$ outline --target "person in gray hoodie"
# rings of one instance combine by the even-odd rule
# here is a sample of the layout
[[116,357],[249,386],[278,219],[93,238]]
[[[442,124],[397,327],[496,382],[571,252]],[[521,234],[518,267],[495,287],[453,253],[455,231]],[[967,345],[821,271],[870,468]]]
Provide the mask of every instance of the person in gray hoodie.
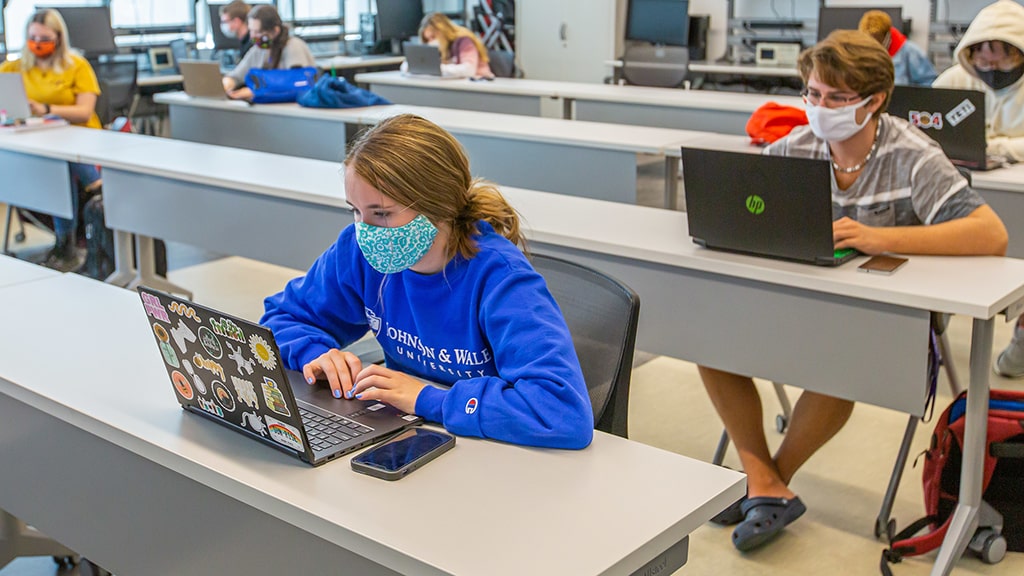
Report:
[[[966,31],[954,52],[956,64],[942,73],[933,83],[934,87],[980,90],[985,93],[988,154],[1003,156],[1012,162],[1024,161],[1024,50],[1024,7],[1012,0],[1000,0],[981,10]],[[1022,343],[1020,375],[1024,377],[1024,343]]]

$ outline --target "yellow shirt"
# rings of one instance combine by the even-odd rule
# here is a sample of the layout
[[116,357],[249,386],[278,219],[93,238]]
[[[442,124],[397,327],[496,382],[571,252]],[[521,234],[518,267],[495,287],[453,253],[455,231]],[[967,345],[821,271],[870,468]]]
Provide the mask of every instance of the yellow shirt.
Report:
[[[74,105],[78,94],[83,93],[100,94],[99,82],[89,62],[80,56],[71,54],[72,64],[59,73],[52,69],[44,70],[36,66],[26,71],[21,69],[21,60],[9,61],[0,64],[0,73],[22,72],[28,99],[44,104],[55,105]],[[92,128],[103,128],[94,111],[89,120],[84,126]]]

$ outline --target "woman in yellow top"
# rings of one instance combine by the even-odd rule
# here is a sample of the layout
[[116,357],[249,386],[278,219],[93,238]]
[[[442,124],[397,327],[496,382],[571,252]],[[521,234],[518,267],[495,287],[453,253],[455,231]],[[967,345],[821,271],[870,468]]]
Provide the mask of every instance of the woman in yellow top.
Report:
[[[95,73],[88,61],[72,51],[64,20],[56,10],[44,9],[35,13],[27,24],[25,48],[20,59],[0,64],[0,73],[21,73],[33,116],[59,116],[72,124],[94,128],[102,128],[95,109],[100,89]],[[77,202],[73,202],[75,214],[71,220],[54,218],[56,242],[46,260],[46,265],[65,271],[81,266],[82,255],[76,246]],[[71,163],[70,167],[73,180],[84,195],[89,196],[98,192],[101,185],[100,173],[96,166]]]

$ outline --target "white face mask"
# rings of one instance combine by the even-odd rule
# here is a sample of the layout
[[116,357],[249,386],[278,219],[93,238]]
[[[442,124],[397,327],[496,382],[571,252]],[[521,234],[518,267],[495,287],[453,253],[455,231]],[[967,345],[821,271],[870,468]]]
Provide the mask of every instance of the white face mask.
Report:
[[865,127],[871,118],[870,114],[866,115],[862,123],[856,123],[856,111],[871,102],[871,98],[869,97],[860,102],[836,108],[829,108],[823,105],[815,106],[806,101],[805,108],[809,124],[813,132],[818,138],[831,142],[840,142],[848,139]]
[[235,38],[236,36],[235,32],[231,28],[229,23],[221,23],[220,29],[221,29],[223,35],[228,38]]

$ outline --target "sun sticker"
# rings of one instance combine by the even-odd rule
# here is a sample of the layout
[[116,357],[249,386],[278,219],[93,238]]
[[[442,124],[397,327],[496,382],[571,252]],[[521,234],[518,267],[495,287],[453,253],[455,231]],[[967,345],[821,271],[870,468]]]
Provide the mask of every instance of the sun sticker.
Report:
[[268,370],[275,370],[277,362],[270,349],[268,342],[261,336],[257,334],[252,334],[249,340],[250,350],[259,364],[264,368]]

